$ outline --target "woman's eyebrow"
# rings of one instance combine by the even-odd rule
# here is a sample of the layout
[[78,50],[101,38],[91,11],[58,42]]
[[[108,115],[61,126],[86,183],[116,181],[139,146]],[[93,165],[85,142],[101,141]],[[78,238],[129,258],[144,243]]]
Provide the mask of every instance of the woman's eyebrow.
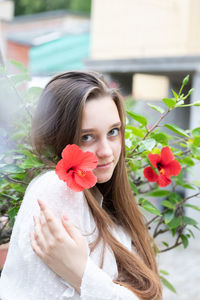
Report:
[[121,122],[116,122],[118,123],[114,123],[114,124],[110,126],[110,128],[117,127],[121,126]]
[[[93,128],[90,128],[86,129],[81,129],[81,133],[93,132],[97,129]],[[109,127],[111,128],[121,126],[121,122],[118,122],[113,124]]]
[[81,133],[94,132],[96,130],[93,128],[90,128],[86,129],[81,129]]

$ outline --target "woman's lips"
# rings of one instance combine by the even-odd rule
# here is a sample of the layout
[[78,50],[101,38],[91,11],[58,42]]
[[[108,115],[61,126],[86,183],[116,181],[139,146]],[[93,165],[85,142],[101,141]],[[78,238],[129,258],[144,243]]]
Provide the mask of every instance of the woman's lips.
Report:
[[112,163],[111,161],[110,163],[97,165],[97,168],[100,169],[105,169],[110,167]]

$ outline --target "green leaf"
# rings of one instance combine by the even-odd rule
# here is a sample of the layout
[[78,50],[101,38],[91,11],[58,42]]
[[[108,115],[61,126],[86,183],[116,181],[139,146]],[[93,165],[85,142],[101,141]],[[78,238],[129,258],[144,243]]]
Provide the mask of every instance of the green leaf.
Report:
[[138,114],[132,113],[134,112],[127,111],[127,112],[130,117],[138,122],[144,126],[147,126],[147,119],[144,117]]
[[187,96],[188,97],[189,96],[194,92],[194,88],[191,88],[188,93]]
[[200,137],[200,127],[198,127],[192,130],[192,135],[195,137]]
[[130,182],[131,189],[135,195],[138,195],[138,191],[137,186],[131,181],[133,180],[128,181]]
[[25,159],[24,163],[19,166],[24,169],[33,168],[39,168],[43,166],[44,166],[44,162],[43,164],[38,158],[34,157],[27,157],[29,158]]
[[24,195],[26,188],[27,187],[21,184],[15,184],[14,187],[15,191],[21,193],[23,193]]
[[15,173],[10,176],[12,179],[21,180],[22,180],[27,177],[26,171],[25,170],[21,171],[24,173]]
[[17,165],[9,164],[5,166],[1,168],[0,167],[0,172],[3,173],[9,174],[14,173],[23,173],[23,170],[19,167]]
[[188,239],[186,235],[181,234],[180,236],[183,244],[184,248],[187,248],[188,244],[189,244]]
[[176,100],[178,100],[179,96],[173,89],[171,90]]
[[12,202],[16,202],[17,201],[17,197],[14,195],[13,197],[11,194],[7,193],[8,194],[4,193],[1,192],[0,195],[6,198],[8,198],[12,200],[14,201]]
[[24,72],[27,72],[28,70],[21,62],[17,61],[12,59],[12,60],[9,61],[15,66],[15,67]]
[[168,223],[168,227],[171,229],[178,228],[176,227],[180,226],[181,222],[181,217],[175,217]]
[[153,105],[149,103],[147,103],[147,105],[156,111],[162,114],[166,111],[161,107],[156,105]]
[[197,147],[192,144],[190,145],[189,146],[189,147],[191,151],[193,156],[198,159],[200,156],[200,147]]
[[187,229],[190,233],[193,238],[195,238],[194,234],[191,229],[187,228]]
[[193,145],[197,147],[199,147],[200,145],[200,137],[195,137],[193,141]]
[[196,225],[194,225],[195,228],[200,231],[200,228]]
[[156,133],[153,132],[151,135],[152,138],[156,140],[156,142],[157,142],[165,146],[168,145],[168,138],[167,134],[163,133],[164,132]]
[[33,87],[29,88],[26,94],[26,97],[29,101],[33,101],[38,99],[41,94],[43,89],[39,87]]
[[181,206],[185,207],[189,207],[194,209],[198,211],[200,211],[200,208],[197,206],[189,204],[184,204]]
[[142,130],[136,127],[132,126],[132,133],[137,136],[141,138],[145,137],[144,136],[144,134]]
[[164,220],[165,224],[168,224],[174,217],[174,211],[172,210],[167,210],[164,214]]
[[185,216],[183,218],[183,224],[190,225],[198,225],[198,222],[192,218]]
[[169,273],[167,271],[163,270],[159,270],[161,274],[165,275],[169,275]]
[[162,100],[166,105],[168,108],[172,108],[173,107],[176,105],[176,100],[173,98],[163,98]]
[[135,172],[139,169],[141,168],[142,162],[139,160],[132,158],[128,158],[129,167],[130,167],[133,172]]
[[171,231],[173,238],[175,236],[177,232],[176,228],[173,229],[172,227]]
[[160,211],[150,202],[147,200],[143,198],[142,197],[142,201],[140,198],[140,202],[143,208],[149,212],[159,216],[161,215]]
[[189,137],[189,135],[185,132],[186,131],[177,126],[173,124],[165,124],[164,126],[170,130],[180,135],[185,137]]
[[19,208],[20,207],[12,207],[8,212],[8,214],[10,218],[11,219],[15,219],[13,218],[17,215]]
[[193,183],[194,184],[199,187],[200,187],[200,181],[194,180]]
[[198,101],[188,104],[177,104],[176,107],[187,107],[196,106],[200,106],[200,101]]
[[187,85],[187,84],[189,80],[189,75],[188,75],[183,79],[182,84],[183,86]]
[[187,145],[185,143],[181,143],[180,141],[179,145],[182,147],[187,148]]
[[186,189],[193,189],[194,191],[195,187],[191,184],[187,183],[183,183],[180,185]]
[[156,143],[156,141],[154,139],[150,138],[151,139],[146,139],[140,142],[139,143],[139,149],[137,150],[142,151],[146,150],[150,151],[155,147]]
[[25,81],[30,81],[31,79],[30,75],[27,73],[21,73],[17,74],[13,75],[12,74],[11,79],[14,85],[16,85],[20,84]]
[[170,245],[164,241],[162,241],[162,244],[166,246],[167,247]]
[[177,207],[174,205],[170,202],[171,201],[165,200],[161,202],[161,206],[162,205],[168,208],[174,209]]
[[172,284],[165,278],[164,277],[160,275],[161,282],[170,290],[175,293],[176,293],[176,291]]
[[154,190],[154,191],[147,193],[146,196],[158,197],[162,197],[167,196],[171,193],[167,190]]
[[182,159],[181,162],[189,166],[194,166],[195,164],[193,160],[191,159],[193,158],[187,157],[186,157]]
[[31,152],[28,150],[22,149],[24,150],[18,150],[15,152],[25,155],[27,157],[32,158],[30,159],[35,158],[35,155]]

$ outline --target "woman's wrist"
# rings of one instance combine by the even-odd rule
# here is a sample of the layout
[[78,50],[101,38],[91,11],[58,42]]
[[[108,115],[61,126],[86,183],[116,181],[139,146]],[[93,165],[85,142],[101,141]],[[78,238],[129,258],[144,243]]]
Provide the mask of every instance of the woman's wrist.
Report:
[[[88,259],[88,256],[84,258],[86,259],[82,259],[80,263],[80,261],[78,262],[77,263],[76,267],[72,270],[65,276],[63,276],[63,279],[68,282],[71,286],[73,286],[76,291],[80,294],[82,281],[86,267]],[[70,274],[70,279],[68,275],[68,274]]]

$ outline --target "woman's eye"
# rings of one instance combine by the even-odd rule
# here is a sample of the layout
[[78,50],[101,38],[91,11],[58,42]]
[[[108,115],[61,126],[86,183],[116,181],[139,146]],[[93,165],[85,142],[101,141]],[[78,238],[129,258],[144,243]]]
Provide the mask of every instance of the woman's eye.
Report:
[[109,131],[108,135],[111,136],[117,136],[119,134],[119,130],[121,129],[117,128],[113,128],[113,129]]
[[81,141],[84,142],[90,142],[92,139],[93,138],[92,135],[84,135],[81,137]]

